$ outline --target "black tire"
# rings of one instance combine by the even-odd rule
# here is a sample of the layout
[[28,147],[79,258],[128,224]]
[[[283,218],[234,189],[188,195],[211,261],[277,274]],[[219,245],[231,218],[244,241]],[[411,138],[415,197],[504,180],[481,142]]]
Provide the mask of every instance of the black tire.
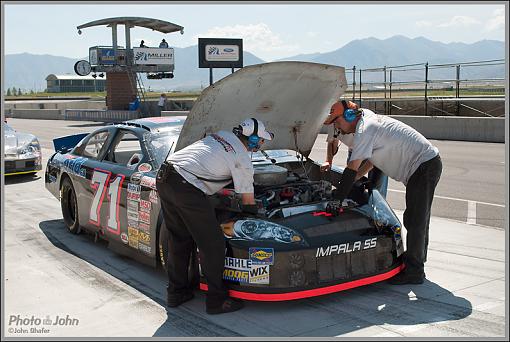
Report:
[[79,234],[81,231],[81,227],[79,222],[78,207],[76,194],[74,188],[70,179],[67,177],[62,181],[61,192],[61,206],[64,222],[69,231],[74,234]]
[[[167,266],[168,252],[168,241],[169,235],[164,221],[163,220],[159,228],[158,245],[158,252],[160,263],[163,269],[167,272],[168,270]],[[188,270],[188,281],[192,288],[198,288],[200,281],[199,269],[199,265],[197,253],[195,249],[191,255]]]

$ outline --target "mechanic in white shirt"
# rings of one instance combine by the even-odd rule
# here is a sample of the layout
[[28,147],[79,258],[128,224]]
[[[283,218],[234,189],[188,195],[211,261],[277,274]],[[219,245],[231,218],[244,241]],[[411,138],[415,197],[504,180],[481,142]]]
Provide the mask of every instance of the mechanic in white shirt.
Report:
[[253,182],[254,169],[251,160],[251,152],[258,151],[265,140],[272,140],[273,134],[267,131],[263,123],[255,118],[251,118],[244,121],[231,132],[221,131],[210,135],[170,155],[159,170],[156,181],[166,227],[169,232],[167,306],[175,307],[193,298],[193,289],[188,280],[188,265],[195,243],[199,250],[201,266],[209,288],[206,296],[206,313],[216,314],[240,310],[243,306],[242,302],[229,297],[227,288],[223,278],[225,251],[224,235],[216,218],[214,209],[206,195],[212,195],[233,181],[235,192],[241,194],[243,208],[252,212],[256,211]]
[[162,112],[165,108],[166,98],[166,94],[162,93],[160,96],[159,101],[158,99],[158,104],[159,116],[162,116]]
[[[407,230],[407,250],[404,257],[405,270],[389,280],[391,284],[422,284],[425,278],[424,265],[426,261],[428,244],[430,214],[435,189],[439,181],[442,171],[442,164],[438,149],[434,146],[421,134],[409,126],[397,120],[386,116],[378,115],[367,109],[359,109],[355,111],[334,112],[332,120],[336,128],[340,130],[342,134],[354,134],[351,157],[345,169],[339,186],[337,190],[337,198],[341,201],[348,195],[354,182],[375,166],[394,180],[402,182],[406,187],[406,208],[404,214],[404,225]],[[361,165],[364,160],[368,161]]]
[[[342,134],[340,130],[333,125],[334,120],[338,117],[338,113],[342,113],[346,110],[350,109],[355,110],[359,109],[359,107],[355,102],[342,100],[333,104],[328,118],[324,121],[324,125],[327,125],[327,136],[326,140],[327,144],[327,153],[326,162],[323,163],[320,168],[321,172],[327,172],[331,169],[333,157],[337,154],[340,142],[348,147],[348,157],[346,163],[348,163],[350,159],[352,151],[352,146],[354,139],[354,133]],[[375,167],[369,171],[368,176],[367,176],[373,187],[381,193],[383,197],[386,197],[387,192],[388,178],[382,171]]]

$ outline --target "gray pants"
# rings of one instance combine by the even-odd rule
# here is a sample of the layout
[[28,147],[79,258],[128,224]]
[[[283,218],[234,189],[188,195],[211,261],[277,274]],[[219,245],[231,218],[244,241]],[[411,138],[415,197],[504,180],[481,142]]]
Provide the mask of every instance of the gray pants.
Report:
[[406,272],[413,274],[420,275],[424,274],[424,264],[427,258],[427,253],[429,238],[429,225],[431,212],[431,208],[435,190],[442,172],[442,163],[439,155],[434,158],[426,162],[422,163],[410,178],[406,187],[406,208],[403,216],[404,220],[404,225],[407,230],[407,237],[406,241],[407,249],[405,256]]

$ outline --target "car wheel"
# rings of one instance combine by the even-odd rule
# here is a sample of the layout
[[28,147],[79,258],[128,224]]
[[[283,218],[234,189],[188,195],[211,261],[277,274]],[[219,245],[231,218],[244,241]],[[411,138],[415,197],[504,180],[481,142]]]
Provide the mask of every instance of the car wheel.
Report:
[[[158,247],[158,251],[160,263],[165,271],[168,271],[168,243],[169,235],[164,220],[159,228]],[[199,267],[199,263],[196,248],[192,251],[189,262],[188,271],[188,281],[191,288],[198,288],[200,282]]]
[[74,234],[78,234],[82,231],[79,223],[78,210],[77,199],[75,191],[71,181],[69,178],[65,178],[62,184],[61,189],[61,206],[64,222],[70,232]]

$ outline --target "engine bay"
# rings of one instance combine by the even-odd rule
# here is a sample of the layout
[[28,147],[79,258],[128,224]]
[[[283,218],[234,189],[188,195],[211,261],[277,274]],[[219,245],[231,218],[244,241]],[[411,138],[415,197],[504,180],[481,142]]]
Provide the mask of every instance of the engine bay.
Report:
[[[308,160],[306,163],[292,162],[277,164],[254,165],[254,186],[255,198],[258,209],[257,216],[267,218],[281,218],[298,214],[305,211],[324,210],[328,202],[334,200],[333,195],[334,186],[332,181],[324,179],[327,175],[320,172],[319,166]],[[224,213],[224,216],[231,216],[232,212],[242,212],[241,197],[234,192],[232,184],[211,197],[216,210],[230,212],[231,214]],[[350,201],[354,205],[358,205],[354,201]]]

